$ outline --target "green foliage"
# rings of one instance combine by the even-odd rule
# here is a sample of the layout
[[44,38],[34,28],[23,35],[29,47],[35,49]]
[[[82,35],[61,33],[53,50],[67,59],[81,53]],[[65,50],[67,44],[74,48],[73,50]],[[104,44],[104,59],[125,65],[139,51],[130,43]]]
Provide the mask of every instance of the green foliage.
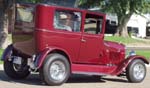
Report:
[[80,6],[87,7],[87,8],[92,7],[100,7],[101,10],[108,12],[114,13],[127,14],[131,12],[138,13],[144,12],[148,12],[149,10],[150,4],[150,0],[80,0],[79,3]]
[[79,0],[79,6],[83,8],[89,8],[97,6],[101,6],[103,4],[101,4],[103,0],[93,0],[95,1],[91,0]]
[[33,3],[37,3],[43,1],[41,0],[17,0],[17,2],[24,2]]
[[150,12],[150,0],[93,0],[95,1],[91,0],[80,0],[80,1],[79,5],[83,7],[88,7],[86,8],[93,7],[98,7],[103,11],[109,13],[113,13],[117,14],[118,18],[118,21],[121,21],[125,19],[126,18],[128,18],[134,13],[138,14]]

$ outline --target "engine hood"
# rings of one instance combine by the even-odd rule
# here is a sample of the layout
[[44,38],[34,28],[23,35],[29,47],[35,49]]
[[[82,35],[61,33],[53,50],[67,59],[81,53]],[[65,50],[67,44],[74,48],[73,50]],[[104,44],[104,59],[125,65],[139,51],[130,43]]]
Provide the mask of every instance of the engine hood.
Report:
[[124,45],[120,43],[108,41],[105,41],[104,44],[105,47],[111,51],[117,52],[124,51],[125,51],[125,45]]

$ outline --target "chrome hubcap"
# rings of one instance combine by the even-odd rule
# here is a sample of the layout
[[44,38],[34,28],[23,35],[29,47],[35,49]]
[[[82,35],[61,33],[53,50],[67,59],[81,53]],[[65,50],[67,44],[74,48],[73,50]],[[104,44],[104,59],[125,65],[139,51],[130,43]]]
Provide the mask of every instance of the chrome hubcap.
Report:
[[133,72],[135,78],[141,80],[139,79],[143,79],[145,75],[145,69],[143,65],[141,64],[136,64],[133,69],[134,74]]
[[60,81],[64,80],[66,72],[66,69],[64,63],[60,61],[54,61],[51,66],[50,69],[50,75],[52,79],[56,81]]

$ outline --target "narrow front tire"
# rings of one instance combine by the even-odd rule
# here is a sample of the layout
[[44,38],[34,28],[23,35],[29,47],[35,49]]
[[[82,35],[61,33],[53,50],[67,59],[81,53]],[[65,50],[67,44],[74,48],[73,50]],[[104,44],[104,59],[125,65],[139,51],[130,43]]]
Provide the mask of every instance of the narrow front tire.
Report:
[[145,63],[141,60],[137,59],[139,60],[133,60],[129,65],[127,68],[126,73],[127,79],[130,81],[128,82],[134,83],[138,83],[142,82],[145,78],[146,74],[146,68]]

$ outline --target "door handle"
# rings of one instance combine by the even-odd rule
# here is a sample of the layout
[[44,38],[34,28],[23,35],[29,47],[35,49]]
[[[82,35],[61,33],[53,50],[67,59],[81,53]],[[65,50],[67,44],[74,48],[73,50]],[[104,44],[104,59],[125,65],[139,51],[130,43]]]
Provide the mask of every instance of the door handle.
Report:
[[82,42],[86,42],[86,40],[82,38],[81,41]]

